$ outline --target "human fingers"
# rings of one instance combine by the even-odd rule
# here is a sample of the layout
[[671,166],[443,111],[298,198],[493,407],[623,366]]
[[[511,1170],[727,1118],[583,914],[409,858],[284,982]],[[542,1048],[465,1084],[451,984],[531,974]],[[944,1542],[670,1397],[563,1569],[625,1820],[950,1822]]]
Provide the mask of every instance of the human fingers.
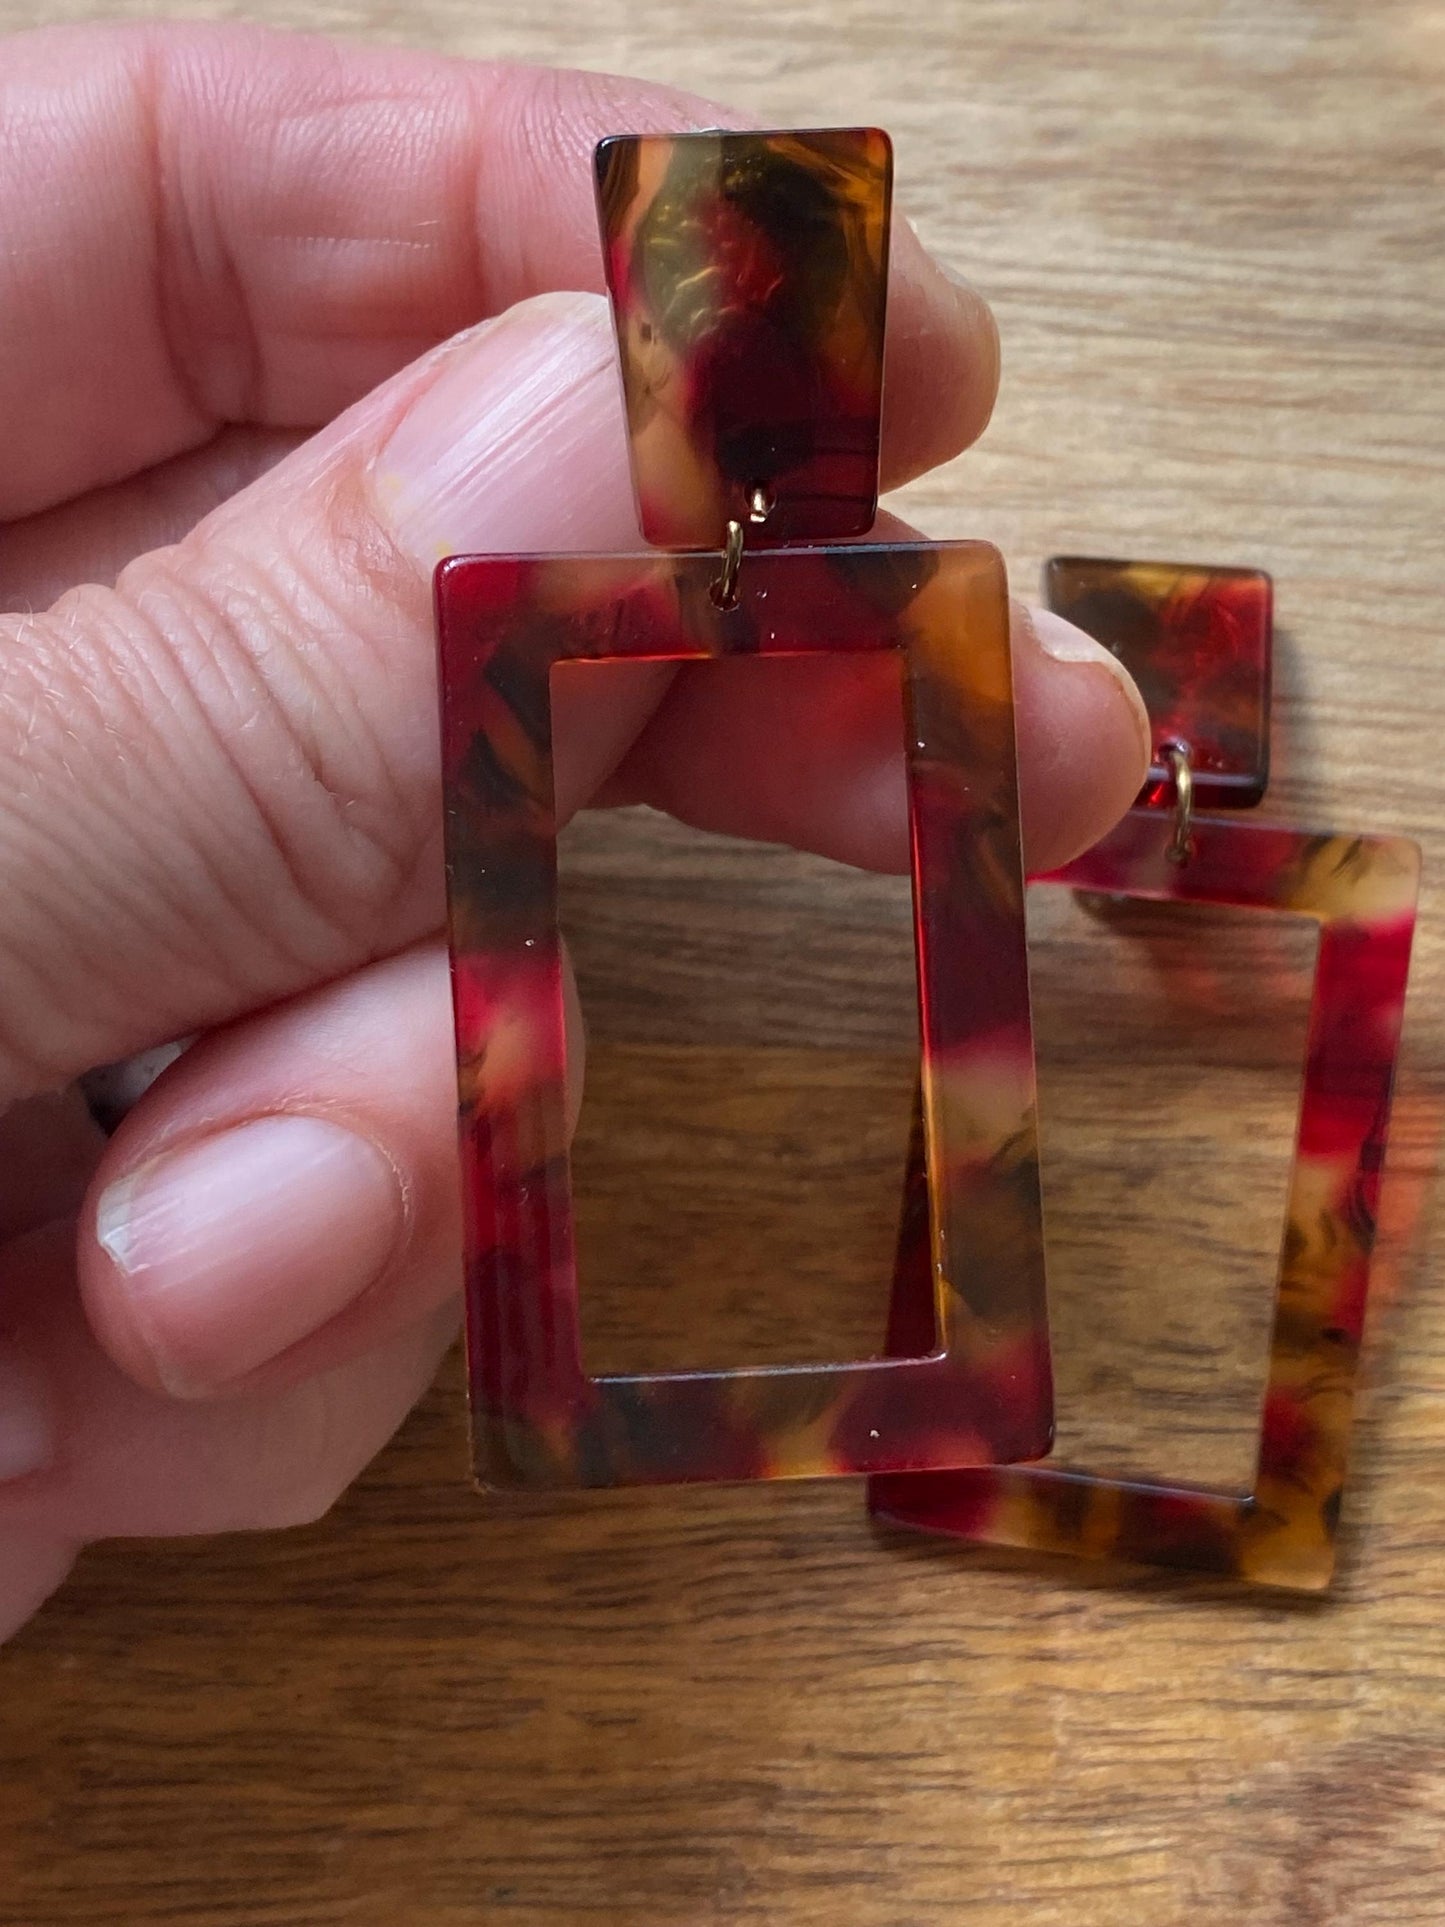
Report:
[[446,950],[439,938],[202,1039],[145,1094],[107,1145],[80,1220],[77,1263],[92,1326],[136,1382],[185,1398],[298,1381],[391,1340],[460,1291],[460,1231],[455,1129],[456,1088]]
[[81,582],[111,587],[123,569],[141,553],[178,542],[208,513],[255,480],[300,444],[304,431],[235,426],[221,429],[210,441],[120,482],[100,487],[7,526],[0,541],[0,614],[29,614],[46,607]]
[[[0,1098],[51,1087],[92,1064],[227,1020],[415,941],[440,924],[439,795],[429,574],[436,557],[455,550],[615,549],[636,541],[610,329],[599,297],[570,295],[524,302],[401,374],[211,515],[175,547],[138,558],[109,591],[81,588],[38,617],[0,619],[0,764],[8,805],[0,830],[0,882],[9,910],[0,934]],[[559,803],[564,815],[593,792],[633,739],[669,683],[666,665],[631,665],[607,679],[607,702],[559,695]],[[1079,744],[1080,781],[1096,767]]]
[[[438,554],[454,548],[619,547],[634,538],[620,402],[601,299],[574,294],[522,304],[397,378],[208,517],[177,546],[139,558],[109,591],[84,586],[39,616],[0,619],[0,761],[9,800],[0,831],[0,868],[8,909],[0,935],[0,1100],[59,1085],[90,1065],[217,1023],[404,945],[440,924],[439,792],[429,571]],[[611,688],[606,713],[586,713],[568,730],[579,801],[634,732],[668,672],[641,665]]]
[[105,1146],[75,1092],[15,1106],[0,1121],[0,1145],[9,1178],[0,1219],[0,1643],[7,1639],[63,1581],[82,1542],[96,1537],[295,1524],[324,1512],[391,1433],[429,1380],[454,1328],[455,1252],[447,1250],[441,1287],[416,1293],[425,1308],[389,1327],[386,1342],[360,1346],[334,1365],[262,1399],[237,1398],[215,1422],[199,1419],[169,1396],[148,1396],[102,1353],[75,1292],[76,1212]]
[[[155,23],[57,28],[8,38],[0,78],[0,122],[8,136],[0,179],[0,341],[0,419],[6,426],[0,520],[27,515],[206,443],[226,423],[313,429],[453,332],[540,291],[602,288],[602,262],[592,203],[591,148],[603,134],[738,124],[724,109],[673,90],[605,75],[450,60],[393,47],[364,47],[240,26]],[[988,420],[997,380],[997,338],[986,303],[942,272],[900,222],[892,267],[884,432],[885,486],[958,453]]]
[[0,1438],[10,1455],[0,1466],[0,1630],[38,1603],[36,1595],[60,1580],[73,1547],[98,1538],[219,1532],[298,1525],[323,1514],[396,1428],[430,1381],[457,1328],[455,1307],[447,1302],[363,1355],[279,1389],[213,1402],[180,1400],[139,1387],[103,1351],[85,1318],[73,1282],[73,1225],[63,1223],[13,1243],[5,1251],[5,1321],[0,1333],[0,1366],[7,1392]]
[[[295,1383],[390,1342],[459,1293],[461,1244],[451,995],[446,947],[440,938],[202,1039],[144,1094],[106,1146],[78,1221],[78,1270],[91,1323],[112,1355],[139,1384],[188,1399]],[[564,956],[566,1059],[574,1109],[580,1102],[585,1047],[576,989]],[[502,1037],[491,1048],[494,1066],[519,1040]]]
[[[188,1398],[295,1381],[384,1342],[455,1290],[459,1236],[453,1127],[454,1075],[446,959],[439,940],[239,1023],[197,1045],[147,1094],[108,1147],[81,1222],[80,1270],[92,1323],[112,1354],[138,1382]],[[817,686],[777,689],[749,716],[746,686],[691,715],[685,702],[667,732],[684,746],[662,804],[741,834],[778,837],[881,867],[904,868],[906,851],[897,681],[891,709],[853,661],[824,693],[825,722],[810,734],[806,724]],[[1064,625],[1062,658],[1045,650],[1048,621],[1016,607],[1014,629],[1026,742],[1081,738],[1110,767],[1086,789],[1077,782],[1078,755],[1044,763],[1028,792],[1034,816],[1027,852],[1034,867],[1057,861],[1104,829],[1132,798],[1148,756],[1134,693]],[[489,1066],[526,1041],[509,1035],[489,1045]],[[706,767],[711,750],[729,760],[719,774]],[[787,781],[772,782],[772,752]],[[769,740],[779,715],[783,742]]]
[[[910,864],[901,693],[896,663],[857,656],[829,659],[726,660],[683,667],[603,790],[602,801],[645,802],[705,830],[794,845],[861,867],[901,873]],[[1130,676],[1107,649],[1056,615],[1011,603],[1011,631],[1024,860],[1031,872],[1052,869],[1097,841],[1129,807],[1148,772],[1151,739],[1147,715]]]

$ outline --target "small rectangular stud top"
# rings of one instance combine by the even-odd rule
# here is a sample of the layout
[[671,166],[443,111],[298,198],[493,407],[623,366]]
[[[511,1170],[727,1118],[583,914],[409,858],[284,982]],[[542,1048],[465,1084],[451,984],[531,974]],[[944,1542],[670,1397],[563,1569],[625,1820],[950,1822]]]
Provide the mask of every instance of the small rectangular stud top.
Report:
[[1069,556],[1051,558],[1043,570],[1046,605],[1104,643],[1128,669],[1141,691],[1153,730],[1154,762],[1140,804],[1149,807],[1173,809],[1173,779],[1160,750],[1172,742],[1188,751],[1196,801],[1205,808],[1249,808],[1263,800],[1269,769],[1273,583],[1260,570]]
[[633,474],[644,538],[666,549],[719,547],[730,519],[745,525],[749,546],[856,536],[871,528],[876,515],[892,167],[891,142],[880,129],[856,129],[609,137],[596,150],[597,193],[607,278],[620,350]]

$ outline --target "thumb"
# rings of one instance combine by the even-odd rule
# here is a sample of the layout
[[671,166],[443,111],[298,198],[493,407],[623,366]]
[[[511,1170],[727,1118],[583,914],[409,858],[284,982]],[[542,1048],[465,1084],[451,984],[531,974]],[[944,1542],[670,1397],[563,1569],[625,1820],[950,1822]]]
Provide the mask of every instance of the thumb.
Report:
[[[609,548],[637,542],[610,329],[600,297],[550,294],[522,303],[411,366],[170,547],[138,558],[111,589],[78,588],[42,615],[0,621],[0,771],[8,797],[0,834],[0,1102],[61,1082],[94,1063],[220,1021],[333,976],[435,929],[442,918],[438,758],[429,577],[433,561],[451,549]],[[665,666],[637,665],[607,679],[607,706],[558,723],[575,750],[568,777],[576,802],[615,762],[668,678]]]

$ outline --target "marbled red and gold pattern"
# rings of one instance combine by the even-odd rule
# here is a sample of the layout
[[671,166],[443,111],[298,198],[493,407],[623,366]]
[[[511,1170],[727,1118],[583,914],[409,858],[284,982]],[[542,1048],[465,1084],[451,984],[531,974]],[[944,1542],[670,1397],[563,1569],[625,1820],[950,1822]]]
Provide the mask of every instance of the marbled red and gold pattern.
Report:
[[1141,691],[1154,728],[1155,758],[1140,803],[1173,807],[1173,779],[1159,752],[1165,743],[1178,742],[1188,749],[1198,807],[1231,809],[1251,807],[1261,801],[1268,780],[1272,623],[1271,577],[1259,570],[1057,556],[1044,565],[1043,589],[1048,606],[1105,644],[1129,669]]
[[[717,555],[451,558],[437,570],[449,898],[461,1105],[470,1363],[477,1473],[486,1484],[563,1486],[818,1475],[990,1463],[1039,1456],[1051,1441],[1051,1409],[1006,590],[1000,558],[982,543],[917,544],[749,553],[730,610],[713,602]],[[557,661],[799,655],[898,651],[905,680],[928,1192],[914,1230],[926,1240],[917,1352],[847,1365],[590,1378],[580,1356],[567,1138],[551,745],[550,671]]]
[[863,128],[762,133],[713,132],[604,139],[596,153],[598,204],[626,398],[632,466],[644,538],[665,548],[720,545],[729,519],[747,522],[753,490],[763,490],[772,507],[749,539],[765,543],[842,538],[871,529],[876,511],[891,182],[891,145],[884,132]]
[[[1320,925],[1320,943],[1254,1488],[1248,1495],[1113,1479],[1043,1466],[876,1479],[869,1498],[879,1516],[925,1530],[989,1543],[1230,1573],[1257,1584],[1298,1589],[1324,1589],[1332,1576],[1336,1533],[1419,879],[1419,849],[1398,837],[1321,835],[1227,819],[1196,820],[1194,857],[1182,868],[1166,859],[1173,826],[1166,814],[1136,811],[1105,841],[1048,880],[1086,890],[1149,899],[1233,905],[1307,915]],[[906,1353],[926,1311],[926,1281],[906,1240],[900,1248],[889,1340]]]

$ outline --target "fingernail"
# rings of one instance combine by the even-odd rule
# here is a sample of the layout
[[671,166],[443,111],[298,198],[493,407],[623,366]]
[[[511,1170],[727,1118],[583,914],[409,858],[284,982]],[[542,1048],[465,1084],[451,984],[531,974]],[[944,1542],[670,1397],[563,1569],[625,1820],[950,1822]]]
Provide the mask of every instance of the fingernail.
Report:
[[470,333],[439,361],[437,375],[392,431],[373,465],[372,481],[378,512],[400,546],[427,572],[446,554],[471,551],[505,553],[542,547],[559,550],[636,546],[639,540],[626,459],[626,436],[612,330],[602,296],[554,293],[522,302]]
[[47,1388],[36,1367],[18,1354],[0,1350],[0,1483],[20,1480],[43,1471],[54,1461],[56,1443],[53,1411]]
[[97,1239],[127,1281],[130,1315],[164,1385],[177,1396],[199,1396],[239,1379],[322,1327],[377,1281],[396,1249],[406,1215],[401,1184],[393,1165],[370,1141],[337,1123],[304,1115],[275,1115],[247,1122],[147,1163],[103,1192],[97,1214]]
[[1063,663],[1095,666],[1108,672],[1126,698],[1134,718],[1146,761],[1152,756],[1152,730],[1148,713],[1133,679],[1118,658],[1102,643],[1054,612],[1029,606],[1025,611],[1028,622],[1040,647],[1051,659]]

